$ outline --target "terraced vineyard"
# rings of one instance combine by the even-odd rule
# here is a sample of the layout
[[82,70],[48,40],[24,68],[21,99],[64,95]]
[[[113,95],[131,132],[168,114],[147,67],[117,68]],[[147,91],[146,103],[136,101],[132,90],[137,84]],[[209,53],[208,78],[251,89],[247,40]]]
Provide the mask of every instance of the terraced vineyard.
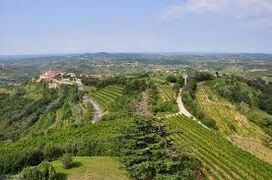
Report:
[[204,84],[199,86],[196,95],[196,99],[201,111],[203,112],[205,116],[215,121],[220,133],[225,136],[230,138],[234,144],[238,145],[241,148],[254,154],[258,157],[272,163],[272,150],[266,146],[264,144],[263,140],[272,138],[269,136],[257,125],[248,120],[246,116],[242,115],[239,111],[237,111],[235,106],[226,100],[220,97],[214,92],[210,89],[212,88]]
[[164,101],[170,101],[175,100],[176,97],[173,87],[168,85],[161,85],[159,86],[158,87],[159,91],[159,95],[162,99]]
[[107,87],[97,90],[89,91],[89,95],[94,98],[94,99],[101,107],[105,112],[108,109],[109,105],[115,101],[117,97],[122,96],[123,90],[123,88],[119,86],[107,86]]
[[215,132],[204,128],[198,124],[194,121],[190,119],[180,115],[176,115],[166,119],[170,129],[182,131],[182,133],[178,133],[172,136],[174,142],[180,150],[193,154],[200,159],[204,165],[204,172],[208,179],[271,179],[272,175],[272,166],[265,162],[240,149]]
[[241,115],[240,113],[236,111],[235,106],[226,100],[220,97],[214,92],[213,92],[209,86],[205,85],[200,85],[196,94],[196,98],[197,102],[200,107],[200,108],[204,114],[215,121],[218,127],[220,132],[224,135],[230,135],[235,134],[239,135],[257,137],[262,135],[261,129],[258,128],[258,126],[248,121],[246,117]]

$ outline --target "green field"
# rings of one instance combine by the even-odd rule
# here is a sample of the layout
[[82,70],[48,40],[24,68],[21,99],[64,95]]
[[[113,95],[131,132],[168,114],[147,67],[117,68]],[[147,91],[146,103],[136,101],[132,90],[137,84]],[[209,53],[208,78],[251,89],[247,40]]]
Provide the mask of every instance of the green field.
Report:
[[123,92],[123,88],[118,86],[107,86],[107,87],[95,90],[93,89],[88,88],[86,89],[91,97],[93,97],[96,102],[101,106],[104,111],[107,111],[109,107],[109,105],[115,101],[118,97],[122,96]]
[[75,166],[70,169],[64,169],[62,164],[59,160],[51,163],[55,169],[57,173],[58,179],[85,180],[127,180],[129,179],[124,171],[120,170],[120,166],[118,162],[111,157],[99,157],[95,156],[91,157],[86,156],[82,157],[78,156],[73,158],[74,165]]
[[182,133],[178,133],[172,136],[174,142],[180,150],[190,153],[194,155],[202,161],[204,165],[204,172],[208,179],[271,179],[272,175],[272,166],[267,163],[240,149],[214,131],[206,129],[198,124],[192,120],[183,116],[177,115],[179,116],[175,116],[167,118],[167,122],[170,128],[170,129],[182,131]]

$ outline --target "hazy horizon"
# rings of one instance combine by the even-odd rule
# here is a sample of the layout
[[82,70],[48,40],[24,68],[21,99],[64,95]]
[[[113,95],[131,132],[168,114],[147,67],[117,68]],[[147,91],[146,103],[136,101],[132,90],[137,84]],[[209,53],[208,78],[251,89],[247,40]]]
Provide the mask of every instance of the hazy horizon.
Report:
[[117,52],[103,51],[105,52],[100,51],[96,51],[94,52],[80,52],[62,53],[33,53],[27,54],[29,53],[23,54],[0,54],[0,57],[11,56],[33,56],[57,56],[72,55],[91,54],[107,53],[108,54],[142,54],[167,55],[204,55],[229,54],[249,54],[247,55],[254,54],[261,54],[272,55],[272,53],[266,52],[207,52],[209,51],[205,52],[128,52]]

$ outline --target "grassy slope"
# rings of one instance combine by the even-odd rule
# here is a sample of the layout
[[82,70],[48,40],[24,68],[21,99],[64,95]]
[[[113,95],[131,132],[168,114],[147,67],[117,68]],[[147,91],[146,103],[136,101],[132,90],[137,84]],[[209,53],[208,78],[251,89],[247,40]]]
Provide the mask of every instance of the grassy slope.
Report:
[[172,136],[174,142],[180,150],[191,153],[200,159],[203,163],[205,168],[204,172],[208,179],[270,179],[272,176],[272,166],[265,162],[242,150],[235,146],[227,140],[214,131],[209,130],[201,126],[192,120],[183,116],[176,116],[167,118],[168,126],[169,124],[170,129],[182,131],[183,133],[176,134]]
[[62,163],[59,161],[55,161],[51,163],[54,167],[56,171],[58,174],[59,179],[65,179],[65,176],[67,179],[76,180],[80,179],[83,180],[89,180],[93,179],[98,180],[125,180],[129,179],[126,174],[126,173],[119,169],[120,166],[119,163],[112,158],[110,157],[90,157],[84,156],[86,157],[74,157],[74,159],[75,167],[68,169],[69,170],[63,168]]
[[213,91],[209,85],[205,84],[201,84],[198,88],[196,95],[197,102],[201,110],[208,118],[213,119],[218,127],[220,133],[225,136],[229,138],[232,142],[236,144],[241,148],[254,154],[260,158],[272,163],[272,150],[264,145],[264,140],[271,138],[257,125],[252,122],[244,115],[237,111],[235,106],[223,98],[222,98]]

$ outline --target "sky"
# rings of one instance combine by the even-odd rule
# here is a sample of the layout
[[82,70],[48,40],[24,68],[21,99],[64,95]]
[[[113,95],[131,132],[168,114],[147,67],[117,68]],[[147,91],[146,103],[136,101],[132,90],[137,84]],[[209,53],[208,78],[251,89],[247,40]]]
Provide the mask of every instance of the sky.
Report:
[[105,52],[253,52],[272,53],[272,0],[0,0],[0,55],[19,54],[39,54],[62,53]]

